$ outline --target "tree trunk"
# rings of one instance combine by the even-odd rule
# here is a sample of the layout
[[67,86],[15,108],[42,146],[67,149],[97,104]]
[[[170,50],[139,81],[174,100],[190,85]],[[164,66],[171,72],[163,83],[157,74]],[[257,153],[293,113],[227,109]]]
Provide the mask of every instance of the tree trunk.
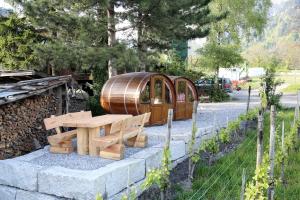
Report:
[[[143,39],[143,34],[144,34],[143,30],[143,26],[142,22],[139,22],[138,26],[138,30],[136,31],[138,31],[137,35],[138,35],[137,41],[137,45],[138,55],[140,63],[140,71],[146,71],[145,56],[144,52],[145,54],[146,49]],[[140,12],[138,14],[140,20],[142,18],[142,14]]]
[[[107,18],[108,36],[108,47],[112,47],[115,45],[116,41],[116,37],[115,22],[115,15],[114,4],[114,0],[110,0],[108,5],[107,12]],[[108,62],[108,74],[109,78],[116,75],[117,74],[117,70],[116,69],[113,65],[113,60],[111,57]]]

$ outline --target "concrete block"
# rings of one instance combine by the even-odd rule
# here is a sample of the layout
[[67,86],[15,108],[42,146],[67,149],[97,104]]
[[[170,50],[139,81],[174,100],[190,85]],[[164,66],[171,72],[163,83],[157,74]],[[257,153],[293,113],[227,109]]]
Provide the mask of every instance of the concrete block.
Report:
[[[134,190],[136,191],[137,196],[140,196],[144,190],[142,186],[142,185],[145,181],[145,179],[143,180],[131,185],[130,188],[131,191]],[[108,200],[118,200],[122,199],[122,198],[125,194],[127,197],[127,188],[125,188],[125,189],[118,193],[108,198]]]
[[107,171],[105,169],[97,174],[92,171],[88,171],[67,169],[62,167],[52,167],[45,170],[40,171],[38,176],[38,180],[39,192],[43,193],[62,197],[78,199],[83,200],[95,199],[97,193],[104,195],[105,191],[105,186]]
[[0,184],[5,185],[11,186],[19,188],[30,191],[37,191],[37,175],[39,171],[43,169],[43,167],[31,164],[31,163],[24,162],[10,159],[6,159],[8,160],[1,160],[0,163]]
[[112,163],[104,167],[94,170],[86,171],[88,170],[74,170],[61,167],[53,167],[43,170],[39,173],[38,178],[39,192],[62,197],[78,199],[79,200],[89,200],[95,198],[96,194],[100,193],[103,197],[105,193],[109,196],[116,194],[123,190],[127,186],[128,178],[128,169],[129,167],[130,182],[137,182],[145,178],[145,160],[141,159],[127,159]]
[[131,156],[131,158],[142,159],[144,159],[146,163],[146,172],[150,170],[150,169],[154,169],[160,167],[162,158],[163,150],[163,148],[147,148]]
[[184,156],[185,156],[186,152],[186,146],[184,141],[171,141],[170,143],[171,159],[173,161],[178,159]]
[[39,193],[37,192],[31,192],[22,190],[18,190],[16,196],[16,200],[60,200],[62,199],[54,196],[52,196],[48,195]]
[[27,162],[39,157],[40,157],[47,153],[48,150],[44,149],[40,149],[40,150],[35,151],[22,156],[21,156],[14,158],[14,160],[21,161],[27,161]]
[[129,170],[129,174],[130,178],[129,183],[131,184],[139,181],[145,178],[145,160],[143,159],[136,159],[131,158],[124,160],[105,166],[110,169],[110,172],[107,177],[106,186],[106,190],[108,197],[110,197],[118,193],[127,187],[128,181],[128,168]]
[[6,186],[0,185],[0,199],[3,200],[15,200],[16,196],[17,189],[15,188]]

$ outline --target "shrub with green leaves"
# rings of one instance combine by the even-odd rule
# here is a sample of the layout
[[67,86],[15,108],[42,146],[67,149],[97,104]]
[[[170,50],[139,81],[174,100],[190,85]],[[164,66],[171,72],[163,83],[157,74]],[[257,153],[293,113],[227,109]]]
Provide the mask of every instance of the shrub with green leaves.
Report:
[[170,172],[171,168],[171,156],[170,151],[168,147],[165,147],[163,152],[162,165],[160,168],[150,170],[147,173],[146,179],[142,186],[144,189],[148,189],[149,188],[153,185],[157,185],[159,188],[161,192],[161,193],[166,191],[170,182],[169,181]]

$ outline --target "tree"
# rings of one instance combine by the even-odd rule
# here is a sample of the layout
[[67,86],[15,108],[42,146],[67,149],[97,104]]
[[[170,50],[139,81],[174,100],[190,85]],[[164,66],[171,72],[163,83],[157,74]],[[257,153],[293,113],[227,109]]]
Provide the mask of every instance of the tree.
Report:
[[[226,18],[222,20],[213,23],[210,34],[209,33],[207,46],[200,50],[201,56],[203,67],[210,66],[218,73],[218,69],[221,67],[227,68],[239,64],[244,60],[240,57],[241,52],[242,42],[245,38],[249,38],[250,35],[259,35],[262,33],[267,21],[268,10],[271,4],[270,0],[246,0],[248,1],[240,0],[215,0],[209,5],[213,13],[227,12]],[[215,67],[211,65],[217,65]]]
[[137,39],[135,43],[141,63],[141,69],[143,72],[146,68],[146,54],[148,49],[161,51],[173,49],[174,45],[191,39],[204,37],[208,35],[211,22],[218,20],[225,16],[219,14],[211,15],[210,10],[208,6],[211,0],[188,0],[184,1],[178,0],[167,0],[163,1],[157,0],[153,1],[145,0],[142,1],[138,0],[128,0],[124,6],[126,11],[122,15],[123,19],[126,19],[130,21],[131,25],[130,27],[137,30]]
[[5,68],[10,70],[21,69],[28,69],[33,68],[37,58],[34,54],[34,49],[32,48],[34,44],[40,43],[46,39],[46,38],[40,35],[39,31],[35,29],[32,25],[29,24],[25,17],[19,18],[16,14],[12,14],[7,17],[0,18],[0,64]]
[[209,42],[206,46],[198,51],[202,55],[199,59],[199,65],[210,69],[214,71],[215,72],[215,76],[218,76],[219,68],[223,67],[227,68],[238,65],[239,64],[243,62],[244,60],[240,54],[236,49],[239,48],[235,45],[229,45],[217,44],[214,42]]

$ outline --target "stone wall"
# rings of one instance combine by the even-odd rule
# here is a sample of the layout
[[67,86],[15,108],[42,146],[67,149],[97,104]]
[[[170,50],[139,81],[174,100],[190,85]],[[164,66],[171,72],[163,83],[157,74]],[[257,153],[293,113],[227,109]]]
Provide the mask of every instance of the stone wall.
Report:
[[47,145],[47,136],[52,133],[44,129],[43,119],[48,117],[53,114],[56,114],[58,100],[54,96],[44,92],[44,95],[30,97],[28,98],[0,106],[0,159],[5,159],[10,158],[28,153],[32,151]]

